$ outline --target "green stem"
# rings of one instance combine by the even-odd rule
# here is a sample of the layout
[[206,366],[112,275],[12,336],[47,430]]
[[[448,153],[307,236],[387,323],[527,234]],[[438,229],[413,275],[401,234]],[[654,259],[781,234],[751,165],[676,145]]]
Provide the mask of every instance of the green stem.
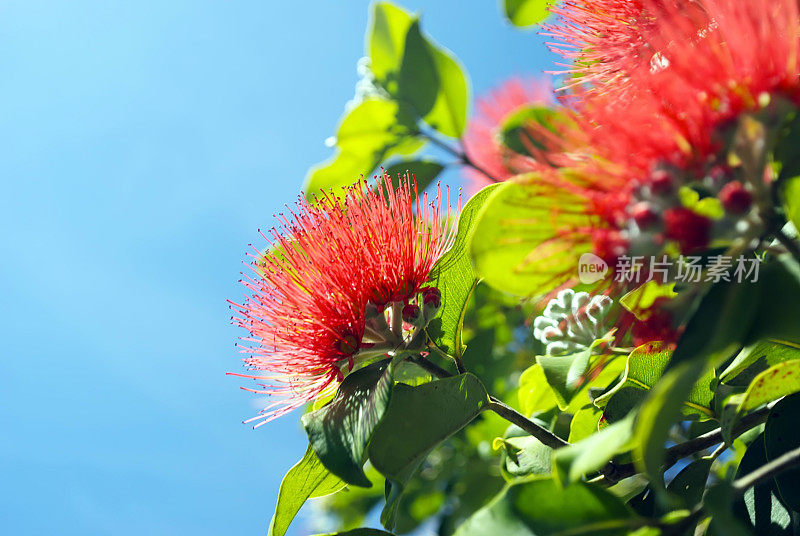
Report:
[[[671,447],[666,450],[664,470],[668,469],[683,458],[711,447],[724,441],[721,427]],[[612,485],[625,478],[635,475],[638,471],[634,463],[616,465],[611,461],[602,471],[603,478],[597,482],[607,485]],[[765,422],[771,409],[773,403],[742,418],[732,431],[732,436],[737,436]]]
[[418,134],[446,152],[457,158],[459,164],[471,167],[485,176],[492,182],[500,182],[500,180],[487,171],[470,159],[466,152],[453,147],[432,134],[419,129]]
[[[489,403],[486,408],[511,423],[516,425],[544,444],[554,449],[561,448],[570,444],[545,428],[537,424],[507,405],[497,398],[493,396],[489,396]],[[420,358],[409,358],[411,362],[416,364],[438,378],[448,378],[454,375],[426,359]]]

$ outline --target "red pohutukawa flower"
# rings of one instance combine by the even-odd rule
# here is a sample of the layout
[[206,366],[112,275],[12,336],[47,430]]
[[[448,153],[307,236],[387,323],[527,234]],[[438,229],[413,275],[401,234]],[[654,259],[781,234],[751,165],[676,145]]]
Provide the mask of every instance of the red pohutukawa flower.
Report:
[[555,24],[545,25],[546,34],[557,39],[550,48],[572,62],[561,74],[573,74],[576,83],[607,90],[612,86],[623,89],[631,72],[643,66],[659,65],[658,50],[650,40],[659,31],[658,22],[667,12],[675,11],[698,27],[707,25],[707,18],[700,3],[690,0],[568,0],[550,8],[559,18]]
[[324,194],[315,206],[301,200],[288,216],[280,215],[281,224],[264,235],[270,245],[268,252],[256,256],[253,268],[255,275],[242,281],[252,294],[241,304],[232,303],[240,314],[233,321],[251,333],[242,339],[242,352],[252,354],[244,361],[253,374],[234,374],[260,381],[262,389],[245,389],[274,397],[273,402],[248,422],[257,421],[261,425],[314,399],[333,388],[343,377],[342,369],[352,369],[355,360],[374,345],[364,336],[368,303],[373,311],[394,303],[402,304],[422,290],[434,265],[453,242],[453,226],[449,226],[450,210],[442,207],[441,191],[431,203],[426,196],[415,199],[416,183],[406,176],[395,191],[386,175],[373,186],[362,181],[350,188],[342,205],[330,194]]
[[[757,229],[761,224],[751,208],[754,193],[748,190],[756,179],[745,177],[744,165],[731,166],[728,156],[731,136],[744,114],[756,113],[768,121],[781,116],[781,107],[800,105],[800,19],[796,0],[700,0],[679,3],[655,0],[637,0],[629,5],[660,16],[648,20],[648,30],[640,37],[650,56],[657,55],[658,62],[630,62],[625,70],[627,88],[625,94],[606,86],[587,91],[578,87],[572,101],[574,123],[562,132],[565,146],[551,152],[568,171],[543,173],[539,180],[555,184],[584,201],[582,210],[593,218],[593,226],[569,227],[562,208],[553,212],[554,226],[574,244],[591,241],[596,253],[611,262],[622,253],[647,256],[660,254],[671,241],[683,254],[704,250],[716,239],[727,240],[734,229]],[[616,13],[621,2],[587,2],[570,2],[564,10],[585,10],[591,5],[597,18]],[[687,189],[718,199],[721,212],[702,209]],[[597,20],[589,17],[585,32],[593,32]],[[689,4],[694,15],[686,17]]]
[[469,167],[464,168],[470,184],[470,190],[474,192],[494,181],[503,181],[523,171],[528,171],[535,163],[529,158],[513,151],[504,145],[500,138],[502,126],[511,116],[527,107],[546,106],[552,102],[551,91],[546,83],[523,79],[513,78],[476,100],[476,115],[471,118],[464,140],[465,151],[470,160],[490,175]]

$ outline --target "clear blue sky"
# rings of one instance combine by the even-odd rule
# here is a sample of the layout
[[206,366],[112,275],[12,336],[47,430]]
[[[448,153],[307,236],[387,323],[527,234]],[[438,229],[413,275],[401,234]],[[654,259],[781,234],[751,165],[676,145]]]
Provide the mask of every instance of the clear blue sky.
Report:
[[[247,243],[257,239],[256,228],[272,225],[272,214],[296,197],[308,166],[330,155],[322,140],[330,136],[356,81],[355,65],[362,52],[369,2],[168,1],[112,2],[9,0],[0,9],[0,220],[2,321],[0,327],[0,533],[33,534],[265,534],[283,473],[301,456],[306,443],[295,414],[254,431],[240,421],[254,413],[253,396],[238,389],[242,381],[223,374],[241,369],[225,299],[243,294],[236,282]],[[494,2],[404,1],[404,6],[423,11],[423,27],[464,61],[478,92],[511,74],[537,73],[551,65],[539,37],[507,27]]]

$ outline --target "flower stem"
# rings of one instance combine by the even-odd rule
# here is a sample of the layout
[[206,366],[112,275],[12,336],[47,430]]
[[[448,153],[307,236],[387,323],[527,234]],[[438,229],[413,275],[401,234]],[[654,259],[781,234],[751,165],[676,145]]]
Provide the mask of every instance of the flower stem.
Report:
[[[724,441],[721,427],[666,449],[665,464],[664,468],[668,469],[681,459],[695,453],[711,447]],[[597,480],[598,483],[612,485],[625,478],[635,475],[638,471],[634,463],[628,463],[619,465],[611,462],[602,470],[602,478]],[[773,403],[742,418],[733,430],[732,436],[737,436],[765,422],[774,403]]]
[[450,145],[440,139],[432,133],[421,130],[419,130],[418,134],[432,143],[458,159],[458,163],[472,168],[481,173],[494,183],[501,181],[470,159],[466,152]]
[[[489,396],[489,403],[486,408],[511,423],[516,425],[544,444],[554,449],[561,448],[570,444],[545,428],[537,424],[507,405],[497,398],[493,396]],[[439,378],[448,378],[454,375],[426,359],[420,358],[409,358],[411,362],[415,363],[433,375]]]

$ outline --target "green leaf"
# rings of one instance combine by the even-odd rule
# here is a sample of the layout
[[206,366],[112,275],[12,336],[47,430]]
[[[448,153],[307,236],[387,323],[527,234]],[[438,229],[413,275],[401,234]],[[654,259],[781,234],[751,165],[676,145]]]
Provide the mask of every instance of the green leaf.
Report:
[[[800,395],[796,394],[785,398],[776,404],[772,409],[765,425],[764,442],[767,459],[771,461],[800,446],[800,427],[797,423],[800,419]],[[781,473],[774,480],[778,496],[786,507],[796,512],[800,511],[800,469],[795,468]]]
[[[660,380],[671,359],[671,351],[666,349],[659,343],[649,343],[635,349],[628,357],[622,380],[611,389],[595,399],[594,404],[599,407],[606,407],[606,418],[611,421],[618,420],[645,399],[648,393]],[[689,415],[695,414],[704,417],[713,417],[712,404],[714,393],[712,386],[714,379],[713,372],[709,370],[692,388],[688,397],[684,402],[683,413]]]
[[406,11],[389,2],[376,2],[373,6],[369,27],[367,33],[367,52],[370,59],[370,68],[378,81],[387,89],[387,80],[394,74],[398,72],[404,56],[406,36],[411,25],[414,20]]
[[537,182],[535,174],[528,174],[525,183],[506,182],[497,187],[486,202],[481,212],[472,238],[471,253],[476,272],[492,287],[515,295],[532,296],[548,292],[577,273],[580,254],[590,252],[590,244],[581,245],[560,237],[572,227],[591,227],[584,200],[564,190],[543,182]]
[[441,306],[436,316],[429,325],[428,332],[432,341],[445,352],[453,352],[460,357],[464,351],[461,332],[467,303],[477,283],[477,276],[474,274],[468,253],[468,249],[479,211],[491,194],[500,185],[490,185],[473,196],[463,208],[458,218],[456,238],[453,245],[436,264],[431,271],[430,280],[441,292]]
[[712,463],[711,459],[700,459],[690,463],[679,472],[667,486],[667,491],[673,495],[677,505],[681,508],[691,509],[700,503],[705,489]]
[[462,428],[483,411],[488,403],[488,396],[484,387],[476,377],[468,373],[453,377],[434,381],[414,387],[403,384],[396,385],[385,416],[376,429],[369,447],[369,457],[374,467],[387,478],[401,480],[408,467],[414,467],[431,449]]
[[545,0],[505,0],[503,1],[505,15],[511,23],[518,27],[526,27],[537,24],[541,22],[548,17],[549,13],[548,6],[551,1]]
[[773,366],[757,375],[748,387],[738,407],[739,413],[754,409],[761,405],[793,393],[800,392],[800,359],[790,360]]
[[634,458],[641,470],[649,476],[655,490],[664,491],[663,475],[661,469],[664,459],[665,444],[669,436],[669,431],[673,424],[681,418],[684,402],[689,396],[697,381],[706,369],[706,362],[696,360],[683,363],[667,372],[649,393],[639,410],[634,427]]
[[441,134],[455,138],[460,137],[464,132],[467,122],[467,116],[469,97],[469,86],[467,76],[463,68],[457,60],[448,50],[429,41],[431,51],[437,70],[439,81],[439,90],[433,108],[424,117],[425,122]]
[[367,47],[373,73],[380,84],[390,95],[412,105],[420,116],[433,128],[446,136],[459,137],[466,127],[469,90],[467,78],[462,67],[449,51],[439,46],[421,33],[418,20],[400,8],[386,2],[378,2],[374,7],[370,28],[368,32]]
[[582,378],[588,368],[594,345],[577,353],[563,356],[536,356],[536,361],[542,369],[548,382],[556,396],[560,409],[566,409],[573,397],[579,386],[577,382]]
[[524,371],[520,378],[520,384],[518,395],[520,407],[524,415],[529,416],[537,412],[546,411],[556,406],[558,402],[555,392],[550,386],[541,365],[537,363]]
[[598,432],[599,422],[603,412],[598,408],[593,405],[588,405],[575,413],[570,423],[570,433],[568,439],[569,443],[576,443]]
[[343,488],[345,483],[326,469],[309,445],[303,458],[287,472],[281,484],[275,513],[270,523],[269,536],[284,536],[291,522],[307,499],[313,497],[319,497],[333,493]]
[[505,146],[514,152],[523,155],[533,156],[528,148],[532,146],[543,151],[548,149],[547,145],[533,134],[531,128],[535,125],[542,127],[555,134],[559,133],[560,125],[564,125],[568,120],[563,112],[543,106],[525,106],[515,111],[505,118],[500,127],[500,139]]
[[793,359],[800,359],[800,347],[790,346],[770,339],[759,341],[744,348],[720,375],[720,382],[734,385],[747,386],[757,374],[776,364]]
[[318,410],[303,415],[302,421],[308,435],[310,445],[324,465],[332,472],[348,483],[364,487],[370,487],[371,483],[364,473],[362,467],[365,460],[366,449],[375,428],[381,420],[390,400],[393,385],[391,360],[384,360],[369,365],[350,374],[344,379],[331,403]]
[[421,33],[419,23],[415,17],[412,21],[406,35],[403,56],[399,76],[397,98],[410,104],[421,118],[431,111],[437,99],[440,85],[437,67],[429,42]]
[[788,219],[794,224],[796,228],[800,228],[800,175],[788,178],[781,183],[781,195],[786,213]]
[[559,534],[585,534],[598,535],[627,533],[622,529],[635,527],[636,519],[627,507],[616,497],[604,489],[580,482],[562,489],[553,479],[535,479],[522,483],[510,485],[487,505],[478,511],[456,530],[455,536],[513,535],[518,536],[545,536]]
[[414,137],[409,127],[414,125],[413,117],[396,102],[375,98],[371,98],[363,101],[344,116],[337,131],[336,140],[338,151],[332,159],[312,167],[307,176],[303,189],[308,199],[312,199],[321,190],[336,189],[349,186],[358,181],[362,176],[370,174],[383,159],[395,154],[412,154],[424,145],[424,141]]
[[537,475],[550,474],[552,467],[551,459],[553,453],[553,449],[543,444],[532,436],[522,436],[503,439],[496,439],[495,443],[502,447],[506,453],[505,462],[505,469],[511,475],[516,476]]
[[386,505],[381,515],[381,522],[388,528],[393,527],[400,497],[406,484],[430,450],[469,423],[483,410],[488,402],[488,394],[478,379],[469,373],[458,376],[437,380],[414,387],[403,384],[397,384],[385,416],[375,431],[369,446],[369,457],[373,466],[389,480]]
[[[390,177],[393,188],[397,189],[400,184],[398,177],[403,177],[407,172],[416,178],[417,191],[420,195],[434,181],[444,168],[442,164],[430,159],[420,159],[418,160],[412,160],[402,161],[391,165],[385,169],[386,174]],[[412,191],[412,201],[416,198],[416,194]]]
[[624,295],[620,300],[620,304],[633,314],[640,320],[647,319],[641,316],[643,312],[652,313],[651,307],[659,298],[672,298],[677,295],[674,291],[674,283],[668,284],[661,284],[654,280],[651,280]]
[[[776,536],[784,534],[788,536],[792,534],[791,525],[791,515],[780,502],[776,495],[774,480],[769,480],[746,490],[741,498],[734,501],[732,511],[735,518],[750,526],[758,534],[772,535]],[[764,437],[763,432],[749,445],[737,469],[736,478],[740,478],[759,468],[768,462],[764,444]]]
[[761,338],[769,338],[786,345],[795,346],[800,345],[800,331],[797,319],[800,314],[800,265],[789,255],[784,255],[774,261],[762,266],[759,278],[760,301],[750,305],[750,309],[755,312],[755,318],[750,335],[750,340],[754,341]]
[[583,476],[600,469],[615,456],[630,449],[630,444],[633,434],[633,414],[624,420],[610,425],[583,440],[566,447],[556,450],[553,456],[553,461],[555,477],[565,484],[579,481]]
[[714,365],[728,358],[747,342],[748,333],[756,315],[762,294],[758,284],[746,281],[740,282],[731,281],[714,284],[700,301],[679,341],[670,363],[670,367],[691,360],[702,360]]

